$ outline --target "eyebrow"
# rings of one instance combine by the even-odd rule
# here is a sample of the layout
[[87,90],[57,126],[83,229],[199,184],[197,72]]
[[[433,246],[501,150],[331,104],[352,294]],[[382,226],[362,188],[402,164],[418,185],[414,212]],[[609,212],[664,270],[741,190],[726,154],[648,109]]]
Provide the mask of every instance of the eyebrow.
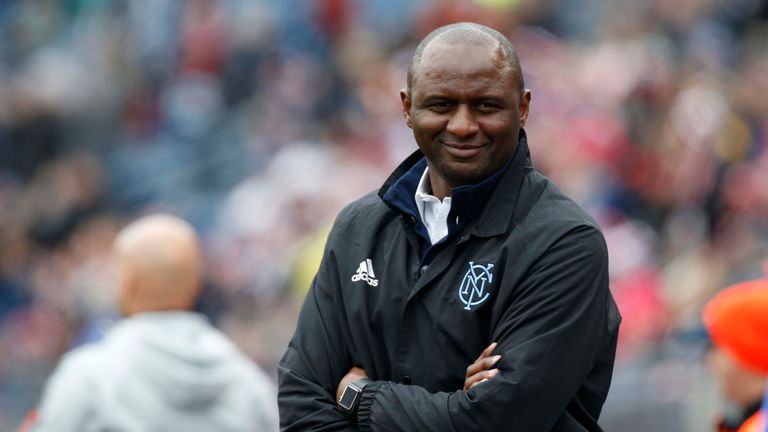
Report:
[[[424,95],[420,98],[422,103],[428,103],[437,101],[454,100],[461,99],[460,96],[452,92],[435,91]],[[484,102],[484,101],[505,104],[509,104],[509,95],[505,93],[500,92],[497,94],[486,94],[474,96],[469,99],[471,103]]]

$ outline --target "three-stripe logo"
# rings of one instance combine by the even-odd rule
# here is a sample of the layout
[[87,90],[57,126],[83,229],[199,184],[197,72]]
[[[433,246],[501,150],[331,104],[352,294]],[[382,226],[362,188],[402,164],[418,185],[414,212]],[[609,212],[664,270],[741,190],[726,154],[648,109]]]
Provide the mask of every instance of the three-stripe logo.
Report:
[[373,269],[372,260],[370,259],[366,259],[360,263],[356,272],[351,278],[352,282],[356,282],[361,280],[367,282],[371,286],[378,286],[378,279],[375,278],[375,273]]

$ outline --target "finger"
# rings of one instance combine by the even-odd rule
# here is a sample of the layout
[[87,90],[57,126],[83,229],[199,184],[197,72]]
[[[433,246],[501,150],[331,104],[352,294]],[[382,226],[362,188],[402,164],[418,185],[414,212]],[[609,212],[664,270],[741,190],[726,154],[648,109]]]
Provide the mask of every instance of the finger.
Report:
[[466,377],[469,377],[477,373],[491,368],[501,359],[502,355],[496,355],[494,356],[476,360],[474,363],[467,368]]
[[491,368],[502,358],[499,354],[495,356],[489,357],[475,361],[472,365],[470,365],[467,369],[466,377],[469,377],[477,373]]
[[467,391],[479,383],[484,382],[498,375],[499,371],[498,369],[493,369],[491,370],[483,371],[472,376],[466,379],[464,385],[464,391]]
[[487,370],[479,372],[471,376],[465,380],[465,388],[468,389],[473,385],[478,383],[481,381],[489,379],[497,375],[499,370],[497,369],[493,369],[491,370]]
[[478,380],[474,380],[474,381],[469,387],[470,389],[475,386],[481,383],[483,383],[494,377],[499,374],[499,370],[497,369],[490,369],[492,370],[482,372],[482,376],[483,377]]
[[493,342],[481,352],[480,356],[475,360],[472,365],[468,366],[466,376],[469,376],[476,372],[486,368],[481,368],[475,367],[473,372],[470,372],[470,368],[472,368],[474,364],[481,360],[490,356],[498,344],[497,342]]
[[485,348],[478,358],[479,359],[481,359],[490,356],[492,352],[493,352],[497,345],[497,342],[492,342],[489,346]]

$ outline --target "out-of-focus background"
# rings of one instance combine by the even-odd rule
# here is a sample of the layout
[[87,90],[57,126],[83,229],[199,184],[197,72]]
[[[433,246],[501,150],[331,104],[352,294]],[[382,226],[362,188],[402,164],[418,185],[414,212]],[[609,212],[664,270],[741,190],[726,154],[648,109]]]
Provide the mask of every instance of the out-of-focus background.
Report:
[[380,185],[399,161],[416,147],[401,115],[398,92],[404,86],[406,65],[418,39],[439,25],[466,19],[487,24],[507,34],[518,48],[533,102],[527,129],[535,165],[599,220],[610,246],[612,289],[624,317],[614,382],[601,422],[608,431],[705,431],[723,407],[701,362],[705,346],[698,314],[705,300],[727,284],[760,276],[768,248],[768,13],[765,0],[219,0],[5,0],[0,2],[0,430],[12,430],[38,401],[44,381],[64,351],[99,338],[116,318],[109,246],[117,230],[130,219],[147,212],[168,211],[189,219],[203,234],[207,257],[207,288],[199,307],[260,365],[272,374],[292,332],[303,295],[315,270],[329,224],[343,205]]

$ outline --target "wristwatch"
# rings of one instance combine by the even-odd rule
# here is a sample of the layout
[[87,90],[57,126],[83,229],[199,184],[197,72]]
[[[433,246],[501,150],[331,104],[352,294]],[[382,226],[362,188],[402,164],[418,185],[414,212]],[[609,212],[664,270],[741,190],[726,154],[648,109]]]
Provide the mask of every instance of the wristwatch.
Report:
[[357,410],[364,388],[372,381],[366,378],[362,378],[347,385],[344,390],[338,401],[339,406],[347,415],[352,416],[357,412]]

